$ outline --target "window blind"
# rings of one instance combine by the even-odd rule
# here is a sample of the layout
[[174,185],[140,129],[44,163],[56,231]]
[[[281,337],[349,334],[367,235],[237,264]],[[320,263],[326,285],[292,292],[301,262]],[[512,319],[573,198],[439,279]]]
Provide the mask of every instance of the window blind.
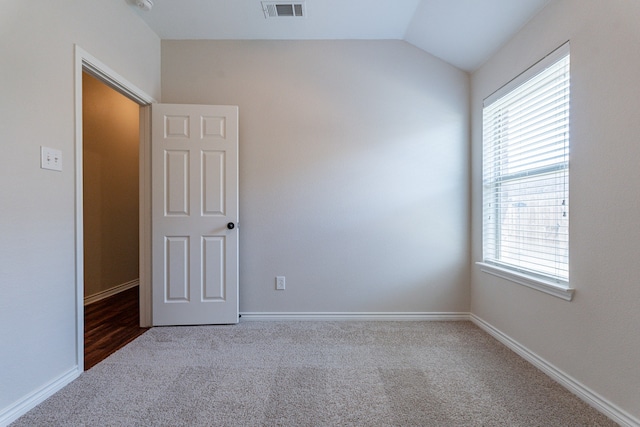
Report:
[[570,58],[567,44],[517,78],[485,101],[483,112],[483,254],[484,262],[561,283],[568,283],[569,277],[569,187],[569,136]]

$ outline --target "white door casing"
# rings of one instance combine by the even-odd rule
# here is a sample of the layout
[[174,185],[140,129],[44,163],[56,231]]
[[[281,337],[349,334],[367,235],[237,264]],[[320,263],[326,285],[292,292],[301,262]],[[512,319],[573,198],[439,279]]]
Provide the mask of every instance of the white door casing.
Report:
[[153,326],[168,325],[229,324],[238,323],[238,106],[154,104],[152,108],[152,315]]

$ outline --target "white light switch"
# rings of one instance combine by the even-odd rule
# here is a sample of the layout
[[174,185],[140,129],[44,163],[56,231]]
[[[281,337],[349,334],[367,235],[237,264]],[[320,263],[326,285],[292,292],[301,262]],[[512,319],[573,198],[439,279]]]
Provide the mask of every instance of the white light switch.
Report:
[[62,154],[61,150],[59,150],[42,146],[41,149],[41,168],[51,170],[62,171]]

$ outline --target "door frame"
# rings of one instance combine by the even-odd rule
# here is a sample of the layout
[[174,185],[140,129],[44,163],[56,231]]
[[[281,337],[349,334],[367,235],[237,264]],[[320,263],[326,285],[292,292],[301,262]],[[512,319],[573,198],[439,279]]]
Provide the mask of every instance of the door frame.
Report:
[[139,184],[139,261],[140,326],[144,327],[151,326],[151,159],[150,152],[151,130],[151,105],[157,101],[77,45],[74,45],[75,55],[74,77],[75,81],[75,137],[74,141],[75,155],[75,279],[76,301],[76,362],[79,370],[84,371],[84,266],[83,205],[83,110],[82,73],[86,72],[140,105]]

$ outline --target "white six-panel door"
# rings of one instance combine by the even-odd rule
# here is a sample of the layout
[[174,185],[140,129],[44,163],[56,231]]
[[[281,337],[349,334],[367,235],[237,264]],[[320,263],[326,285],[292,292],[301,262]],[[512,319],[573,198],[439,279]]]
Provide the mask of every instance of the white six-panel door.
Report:
[[152,109],[152,325],[230,324],[238,321],[238,107],[226,106],[155,104]]

